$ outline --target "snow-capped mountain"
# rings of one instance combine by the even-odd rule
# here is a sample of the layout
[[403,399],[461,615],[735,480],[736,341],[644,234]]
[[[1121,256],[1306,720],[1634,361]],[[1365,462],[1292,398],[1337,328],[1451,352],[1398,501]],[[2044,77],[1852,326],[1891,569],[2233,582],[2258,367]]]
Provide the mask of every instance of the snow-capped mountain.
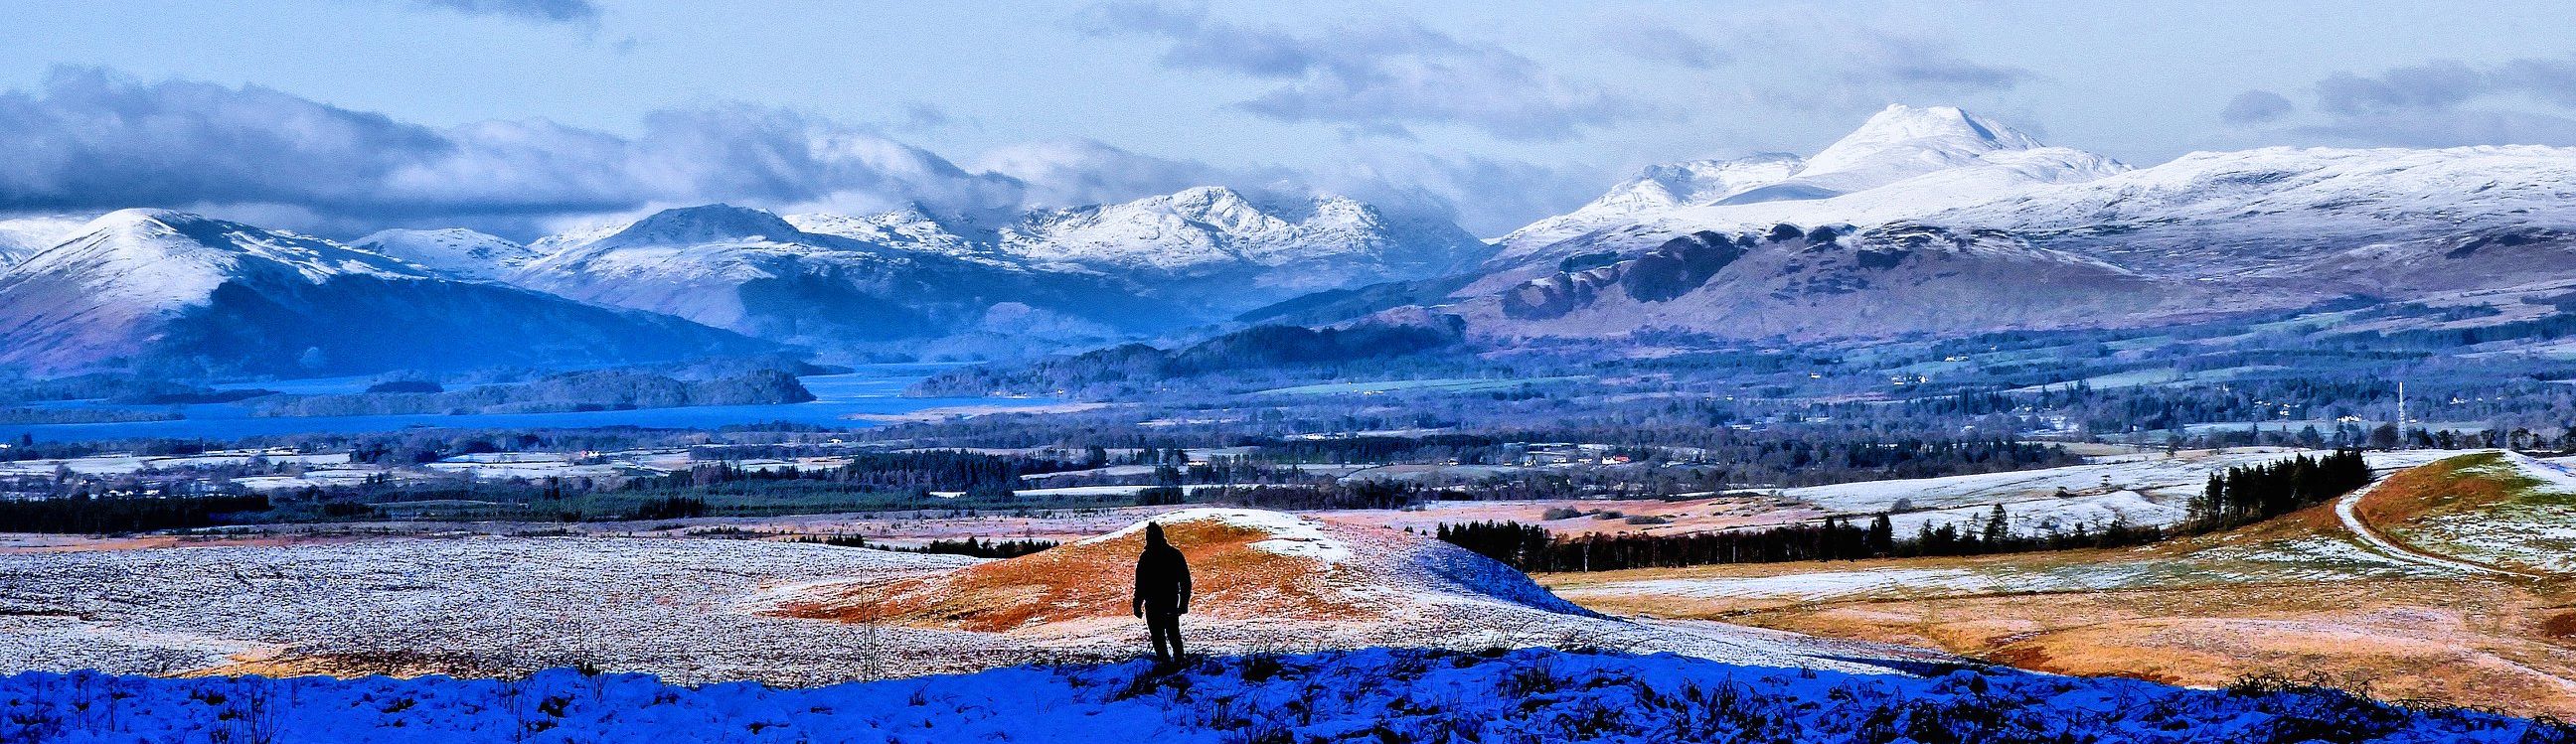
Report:
[[1433,276],[1471,266],[1488,252],[1482,243],[1451,225],[1427,221],[1402,222],[1390,219],[1375,208],[1344,197],[1322,196],[1301,203],[1261,204],[1229,188],[1204,187],[1122,203],[1040,213],[1000,230],[1000,246],[1006,253],[1040,265],[1067,266],[1139,277],[1161,285],[1176,279],[1222,281],[1240,302],[1265,302],[1285,296],[1376,281]]
[[[755,210],[672,211],[630,225],[609,225],[537,240],[528,247],[546,255],[511,281],[592,301],[667,312],[759,335],[828,344],[840,339],[920,338],[975,325],[970,316],[999,301],[1039,310],[1012,322],[1082,320],[1093,334],[1223,320],[1236,312],[1309,292],[1457,273],[1485,259],[1493,249],[1445,221],[1394,216],[1337,195],[1268,203],[1222,187],[1204,187],[1122,203],[1035,212],[993,226],[916,207],[869,215],[799,214],[782,218]],[[745,302],[733,286],[819,272],[887,299],[878,306],[946,307],[936,312],[839,331],[822,331],[813,317],[796,318],[793,333],[761,317],[786,319],[799,314],[766,301]],[[689,216],[694,235],[655,224]]]
[[[1991,154],[2039,149],[2044,145],[2020,131],[1949,106],[1918,107],[1893,105],[1873,116],[1859,128],[1808,159],[1800,171],[1783,183],[1839,194],[1871,189],[1927,173],[1980,164]],[[1784,195],[1737,196],[1737,204],[1788,197]]]
[[765,347],[747,339],[664,317],[602,309],[515,288],[447,280],[401,260],[316,238],[173,211],[132,209],[101,216],[60,244],[0,274],[0,363],[51,373],[128,363],[196,365],[216,371],[367,371],[397,368],[449,368],[490,364],[579,363],[677,358],[712,353],[745,353]]
[[536,252],[521,244],[473,230],[452,228],[435,230],[392,229],[378,232],[351,242],[352,247],[398,258],[453,278],[495,280],[539,257]]
[[803,221],[847,234],[810,233],[772,213],[725,204],[665,210],[624,226],[538,240],[532,247],[552,252],[509,276],[511,283],[580,300],[669,314],[765,338],[834,349],[889,343],[919,345],[962,334],[1022,335],[1043,346],[1074,345],[1165,326],[1179,316],[1169,308],[1137,298],[1132,286],[1094,274],[1040,271],[933,250],[888,245],[845,235],[903,235],[908,225],[897,220],[837,220],[806,216]]
[[[1892,105],[1809,159],[1769,155],[1727,162],[1725,189],[1698,189],[1691,198],[1656,199],[1659,172],[1708,166],[1690,163],[1652,168],[1575,213],[1541,220],[1506,237],[1502,260],[1560,256],[1599,249],[1583,239],[1596,232],[1655,232],[1628,228],[1665,222],[1689,227],[1660,237],[1711,229],[1748,230],[1783,222],[1807,225],[1834,223],[1865,224],[1915,218],[1946,207],[1985,202],[2038,185],[2089,181],[2128,171],[2128,166],[2091,152],[2044,145],[2018,130],[1956,108]],[[1637,251],[1661,241],[1658,237],[1621,245]]]
[[[1866,335],[1979,328],[2131,325],[2214,313],[2291,308],[2355,294],[2389,298],[2576,282],[2576,148],[2517,146],[2427,150],[2280,148],[2189,155],[2140,170],[2081,150],[2047,146],[2000,123],[1953,109],[1893,107],[1768,184],[1683,177],[1717,169],[1700,163],[1665,167],[1621,184],[1593,205],[1518,230],[1472,280],[1442,286],[1434,299],[1417,290],[1367,292],[1463,316],[1473,332],[1502,337],[1541,335],[1603,336],[1659,326],[1739,336]],[[1788,249],[1752,244],[1669,297],[1636,297],[1633,277],[1669,272],[1675,250],[1711,236],[1766,234],[1783,224],[1793,234],[1824,227],[1835,239]],[[1906,261],[1888,262],[1889,245],[1904,246]],[[1343,316],[1371,308],[1344,301]]]

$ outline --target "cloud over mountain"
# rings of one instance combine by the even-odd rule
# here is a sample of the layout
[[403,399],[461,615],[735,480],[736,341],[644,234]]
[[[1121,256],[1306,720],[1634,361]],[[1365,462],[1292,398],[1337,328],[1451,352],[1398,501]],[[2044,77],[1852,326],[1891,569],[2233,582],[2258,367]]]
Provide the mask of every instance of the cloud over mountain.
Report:
[[1227,173],[1200,163],[1138,154],[1091,140],[1070,139],[1003,146],[979,156],[972,171],[933,151],[884,136],[874,129],[789,110],[736,104],[656,111],[645,116],[639,134],[623,135],[540,120],[494,120],[441,129],[327,104],[268,88],[179,80],[143,82],[101,68],[61,67],[36,89],[0,95],[0,211],[102,211],[137,206],[188,207],[358,232],[399,224],[527,227],[547,218],[633,211],[666,204],[736,201],[796,209],[865,212],[917,205],[953,213],[1098,203],[1226,181],[1297,181],[1281,174]]
[[[1320,191],[1357,196],[1399,212],[1459,218],[1477,230],[1498,231],[1577,202],[1596,178],[1508,159],[1436,155],[1373,147],[1357,148],[1343,166],[1312,171],[1265,165],[1233,167],[1139,153],[1087,138],[1063,138],[1001,145],[959,160],[887,136],[878,129],[785,109],[728,103],[648,113],[635,134],[619,134],[538,119],[486,121],[439,128],[323,103],[265,87],[182,80],[142,81],[97,67],[60,67],[34,90],[0,93],[0,212],[101,212],[136,206],[187,208],[299,229],[358,236],[385,227],[469,227],[526,239],[570,219],[682,204],[732,201],[791,211],[866,213],[911,207],[964,215],[1116,202],[1208,184],[1289,195]],[[1490,196],[1498,185],[1512,186],[1505,198]]]
[[2311,88],[2320,119],[2299,124],[2294,131],[2348,143],[2427,147],[2490,144],[2576,144],[2576,80],[2576,56],[2514,58],[2485,66],[2448,58],[2388,68],[2375,73],[2339,72],[2320,79]]
[[493,15],[545,22],[570,23],[595,21],[600,14],[599,8],[589,0],[413,0],[418,5],[446,9],[470,15]]

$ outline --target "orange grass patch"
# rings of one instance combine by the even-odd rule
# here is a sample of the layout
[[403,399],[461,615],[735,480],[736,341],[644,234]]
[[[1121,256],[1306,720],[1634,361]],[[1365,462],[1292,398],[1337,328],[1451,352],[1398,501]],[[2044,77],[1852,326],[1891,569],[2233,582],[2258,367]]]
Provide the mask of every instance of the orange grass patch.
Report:
[[2355,510],[2364,520],[2375,525],[2398,525],[2429,515],[2457,512],[2500,504],[2512,499],[2519,490],[2533,484],[2529,479],[2510,475],[2495,475],[2473,471],[2480,468],[2500,466],[2502,457],[2494,453],[2482,453],[2441,460],[2393,474],[2360,501]]
[[[824,596],[784,604],[773,613],[791,617],[997,632],[1068,620],[1129,617],[1135,560],[1145,544],[1141,531],[1110,541],[1071,544],[1027,556],[981,564],[938,576],[830,587]],[[1271,533],[1212,521],[1183,521],[1165,524],[1167,539],[1187,557],[1194,581],[1191,615],[1233,619],[1349,619],[1367,616],[1369,611],[1338,590],[1341,569],[1323,562],[1254,548],[1251,544],[1274,537]]]

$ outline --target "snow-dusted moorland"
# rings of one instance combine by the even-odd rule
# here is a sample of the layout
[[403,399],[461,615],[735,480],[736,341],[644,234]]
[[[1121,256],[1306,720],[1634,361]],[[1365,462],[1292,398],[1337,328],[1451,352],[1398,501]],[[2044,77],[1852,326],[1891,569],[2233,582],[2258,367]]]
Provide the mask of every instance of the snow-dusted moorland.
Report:
[[2330,692],[2273,684],[2245,684],[2226,690],[2196,690],[2130,680],[2060,677],[2001,670],[1928,670],[1929,676],[1869,675],[1740,666],[1671,655],[1641,656],[1543,649],[1481,652],[1371,649],[1308,655],[1216,658],[1161,672],[1145,661],[1096,666],[1016,667],[973,674],[782,690],[744,683],[677,688],[650,677],[554,669],[519,680],[267,678],[174,679],[33,673],[0,679],[0,739],[31,744],[161,741],[293,742],[622,741],[685,742],[1558,742],[1562,741],[1957,742],[2563,742],[2576,734],[2566,727],[2475,712],[2402,708]]

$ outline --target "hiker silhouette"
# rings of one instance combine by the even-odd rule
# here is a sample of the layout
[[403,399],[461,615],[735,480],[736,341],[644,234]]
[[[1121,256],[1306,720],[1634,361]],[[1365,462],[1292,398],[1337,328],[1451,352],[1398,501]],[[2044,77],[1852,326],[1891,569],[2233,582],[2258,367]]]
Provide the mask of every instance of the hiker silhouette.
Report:
[[1183,649],[1179,628],[1179,616],[1187,612],[1191,593],[1191,581],[1185,557],[1168,543],[1160,525],[1149,522],[1146,528],[1146,544],[1137,561],[1132,611],[1145,620],[1157,659],[1166,662],[1182,657]]

